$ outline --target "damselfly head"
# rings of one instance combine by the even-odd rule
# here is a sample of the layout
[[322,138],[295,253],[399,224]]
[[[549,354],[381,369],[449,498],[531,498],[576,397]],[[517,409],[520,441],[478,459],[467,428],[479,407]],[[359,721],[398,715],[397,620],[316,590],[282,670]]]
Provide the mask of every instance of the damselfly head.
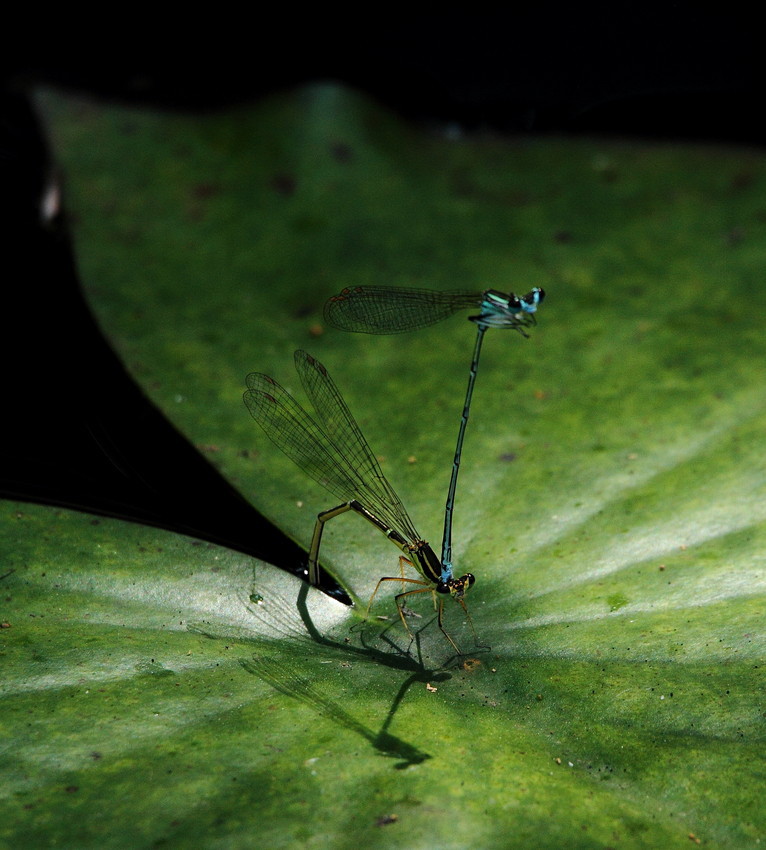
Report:
[[520,302],[520,308],[523,312],[534,313],[539,305],[545,299],[545,291],[539,287],[535,287],[528,293],[517,300]]
[[459,578],[452,578],[445,581],[442,580],[438,582],[435,589],[439,593],[448,594],[457,599],[461,600],[466,592],[475,582],[475,576],[469,573]]

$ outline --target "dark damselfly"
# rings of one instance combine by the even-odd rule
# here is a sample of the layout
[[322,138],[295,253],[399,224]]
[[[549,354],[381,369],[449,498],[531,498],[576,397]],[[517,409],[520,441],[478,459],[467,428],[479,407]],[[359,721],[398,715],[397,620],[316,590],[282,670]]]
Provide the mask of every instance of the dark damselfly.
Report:
[[[439,628],[457,653],[461,651],[443,626],[443,600],[447,595],[456,599],[464,611],[473,632],[473,626],[463,596],[476,580],[471,573],[455,578],[451,566],[441,563],[432,548],[418,533],[398,496],[384,475],[376,458],[332,379],[323,365],[305,351],[295,351],[295,366],[304,389],[317,414],[313,417],[282,387],[268,375],[255,372],[248,375],[244,401],[249,411],[275,445],[305,472],[341,501],[339,505],[318,514],[310,546],[308,564],[309,582],[317,585],[319,553],[324,526],[327,521],[349,510],[356,512],[386,535],[404,553],[399,559],[401,576],[386,576],[379,579],[368,606],[368,614],[377,593],[383,583],[393,581],[416,586],[395,595],[398,612],[407,632],[412,634],[405,619],[403,601],[407,596],[428,592],[433,594]],[[405,577],[404,565],[411,565],[420,573],[421,579]]]

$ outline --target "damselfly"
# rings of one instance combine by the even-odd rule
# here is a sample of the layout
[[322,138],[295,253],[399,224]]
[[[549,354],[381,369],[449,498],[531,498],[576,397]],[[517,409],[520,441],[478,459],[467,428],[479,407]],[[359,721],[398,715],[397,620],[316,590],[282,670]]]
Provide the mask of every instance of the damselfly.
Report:
[[[448,594],[459,602],[473,628],[463,597],[476,579],[471,573],[455,578],[451,567],[441,563],[430,545],[419,535],[399,498],[384,475],[377,460],[333,381],[322,364],[306,352],[295,351],[295,366],[304,389],[315,409],[316,418],[311,415],[282,387],[270,376],[255,372],[248,375],[244,401],[249,411],[275,445],[305,472],[342,501],[340,505],[318,514],[310,546],[308,564],[309,582],[317,585],[319,552],[324,525],[329,520],[349,510],[356,512],[386,535],[405,554],[399,558],[401,576],[382,577],[378,582],[367,609],[368,614],[376,594],[384,582],[396,581],[415,588],[396,594],[395,601],[403,624],[410,634],[402,606],[405,597],[426,592],[433,594],[439,628],[458,653],[459,648],[443,626],[443,599]],[[422,579],[404,577],[404,564],[415,567]]]
[[477,325],[477,334],[469,372],[469,379],[460,424],[446,504],[441,561],[443,568],[452,572],[452,523],[457,481],[464,439],[484,334],[488,328],[510,328],[527,337],[526,329],[536,323],[534,314],[545,296],[544,289],[537,287],[522,297],[493,290],[482,292],[462,290],[444,291],[376,286],[360,286],[345,289],[339,294],[330,298],[325,305],[324,315],[327,322],[346,331],[380,334],[400,333],[430,326],[464,309],[479,308],[480,312],[468,318]]

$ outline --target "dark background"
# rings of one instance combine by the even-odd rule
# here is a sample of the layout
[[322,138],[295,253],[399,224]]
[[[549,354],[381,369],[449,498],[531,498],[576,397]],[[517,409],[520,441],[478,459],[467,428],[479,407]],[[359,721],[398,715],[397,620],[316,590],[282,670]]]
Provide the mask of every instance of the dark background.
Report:
[[520,13],[409,15],[394,23],[373,7],[364,20],[327,18],[296,11],[251,22],[203,23],[196,32],[168,29],[149,46],[144,35],[154,24],[94,30],[85,42],[5,51],[0,64],[0,229],[4,272],[0,332],[3,391],[0,403],[0,497],[65,506],[160,526],[243,551],[299,573],[306,554],[256,513],[143,397],[103,339],[80,295],[64,213],[47,225],[41,221],[40,206],[49,170],[48,153],[28,98],[36,84],[55,85],[129,103],[184,110],[209,110],[257,100],[273,92],[318,79],[337,79],[369,93],[414,122],[518,134],[614,135],[656,139],[721,142],[762,147],[765,141],[762,61],[752,41],[758,24],[732,9],[715,15],[685,4],[626,4],[611,9],[563,11],[553,4]]

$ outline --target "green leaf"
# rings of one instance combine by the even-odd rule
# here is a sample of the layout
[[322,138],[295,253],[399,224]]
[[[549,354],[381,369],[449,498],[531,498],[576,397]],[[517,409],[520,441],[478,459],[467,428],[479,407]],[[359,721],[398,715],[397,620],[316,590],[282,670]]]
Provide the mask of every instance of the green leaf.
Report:
[[341,846],[364,843],[414,847],[624,847],[753,846],[764,837],[764,613],[766,513],[764,288],[766,162],[754,151],[594,140],[450,138],[411,129],[373,103],[336,86],[316,86],[231,113],[193,117],[134,111],[48,94],[39,99],[66,176],[85,290],[100,323],[145,391],[180,427],[258,507],[297,539],[308,543],[316,513],[333,499],[278,453],[248,416],[240,399],[247,371],[266,371],[299,396],[291,351],[304,346],[328,367],[422,534],[437,543],[473,336],[472,325],[458,318],[413,335],[360,337],[321,328],[321,304],[344,286],[366,283],[549,292],[530,339],[491,331],[485,344],[458,489],[454,546],[457,568],[478,576],[467,601],[483,648],[475,648],[458,605],[446,606],[445,625],[469,655],[453,660],[426,598],[412,603],[417,641],[410,646],[387,589],[378,593],[370,622],[361,616],[379,576],[397,574],[396,550],[356,516],[330,522],[322,557],[361,604],[351,611],[271,569],[235,554],[154,530],[39,508],[7,506],[3,512],[6,611],[3,727],[8,742],[0,834],[10,845],[139,846],[165,841],[174,846]]

